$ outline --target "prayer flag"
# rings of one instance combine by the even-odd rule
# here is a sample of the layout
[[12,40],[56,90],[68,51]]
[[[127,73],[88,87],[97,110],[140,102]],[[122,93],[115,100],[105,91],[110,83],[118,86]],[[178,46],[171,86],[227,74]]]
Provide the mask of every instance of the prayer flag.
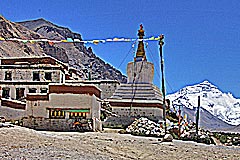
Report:
[[97,45],[99,42],[99,40],[93,40],[93,44]]
[[154,40],[156,38],[153,36],[148,39],[150,40]]
[[52,46],[54,45],[54,42],[50,41],[48,41],[49,45]]
[[73,39],[71,38],[67,38],[67,42],[73,42]]
[[67,40],[61,40],[61,42],[67,42]]
[[106,39],[107,42],[112,42],[114,40],[110,39]]
[[33,44],[34,43],[36,42],[33,40],[28,41]]
[[74,39],[74,42],[81,42],[80,39]]
[[184,114],[184,120],[187,121],[187,114]]
[[114,38],[113,41],[119,41],[119,38]]

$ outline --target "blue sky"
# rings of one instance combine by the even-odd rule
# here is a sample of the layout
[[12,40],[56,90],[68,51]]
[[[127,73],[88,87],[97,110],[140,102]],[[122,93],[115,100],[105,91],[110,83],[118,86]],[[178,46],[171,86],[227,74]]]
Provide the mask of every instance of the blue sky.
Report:
[[[176,91],[185,86],[198,83],[207,80],[219,87],[223,92],[231,92],[236,97],[240,97],[240,11],[239,13],[240,3],[238,0],[209,0],[204,0],[198,1],[192,0],[172,0],[168,1],[158,0],[103,0],[105,1],[97,0],[64,0],[50,0],[30,0],[0,0],[0,13],[7,19],[13,22],[42,18],[50,21],[58,25],[70,28],[73,31],[81,34],[84,39],[102,39],[116,37],[123,37],[136,38],[139,25],[143,23],[146,37],[163,34],[165,35],[164,55],[165,63],[166,88],[168,94]],[[95,53],[107,62],[119,69],[126,75],[126,67],[127,63],[133,60],[133,52],[128,53],[131,49],[132,43],[115,42],[96,45],[90,45],[93,49]],[[155,75],[154,84],[160,86],[159,70],[159,49],[158,42],[150,42],[146,51],[148,61],[155,63]],[[125,56],[125,61],[121,64]]]

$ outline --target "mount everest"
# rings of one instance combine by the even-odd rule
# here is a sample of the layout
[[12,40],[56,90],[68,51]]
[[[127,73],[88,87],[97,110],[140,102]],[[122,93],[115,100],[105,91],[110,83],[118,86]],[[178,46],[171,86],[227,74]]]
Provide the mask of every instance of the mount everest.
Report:
[[200,126],[213,129],[221,128],[221,129],[239,125],[240,127],[240,99],[234,98],[232,94],[228,93],[224,93],[215,86],[208,81],[204,81],[200,83],[195,85],[185,87],[177,92],[173,94],[167,95],[166,98],[170,100],[172,104],[172,107],[177,109],[180,107],[182,107],[183,112],[187,114],[190,119],[195,122],[195,115],[198,104],[198,96],[200,96]]

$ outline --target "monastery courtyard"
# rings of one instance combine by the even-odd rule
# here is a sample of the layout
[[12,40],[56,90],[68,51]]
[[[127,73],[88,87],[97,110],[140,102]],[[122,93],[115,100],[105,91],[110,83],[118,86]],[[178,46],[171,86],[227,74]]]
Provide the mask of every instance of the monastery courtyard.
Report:
[[8,128],[4,127],[0,129],[1,140],[0,155],[0,159],[54,159],[78,159],[82,160],[91,159],[100,159],[104,160],[111,159],[140,159],[144,160],[153,159],[193,159],[197,160],[204,159],[226,159],[237,160],[240,156],[240,148],[236,147],[218,146],[201,144],[193,142],[186,142],[173,140],[173,142],[160,142],[159,138],[134,136],[127,134],[110,133],[105,130],[105,132],[88,132],[84,133],[72,132],[61,132],[37,131],[30,129],[17,126]]

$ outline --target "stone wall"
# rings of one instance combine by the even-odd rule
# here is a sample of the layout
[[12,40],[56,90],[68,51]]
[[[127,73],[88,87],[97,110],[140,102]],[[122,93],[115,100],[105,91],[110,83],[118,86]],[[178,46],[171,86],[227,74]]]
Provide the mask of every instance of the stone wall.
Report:
[[91,80],[87,81],[81,81],[77,82],[67,81],[67,83],[79,84],[83,83],[84,84],[92,84],[101,89],[101,99],[103,99],[110,98],[116,90],[120,84],[121,83],[116,80]]
[[[131,110],[131,114],[132,116],[141,117],[145,117],[153,119],[163,119],[163,110],[159,108],[142,107],[132,107]],[[130,115],[130,106],[128,107],[114,107],[116,106],[112,107],[112,112],[117,115],[121,117],[127,116]]]
[[61,119],[57,119],[39,118],[26,118],[21,122],[23,122],[23,126],[26,127],[38,130],[43,130],[60,131],[70,131],[73,124],[73,120]]
[[108,83],[103,83],[105,82],[102,83],[97,86],[102,90],[101,95],[101,99],[110,98],[116,90],[119,85],[119,84],[118,82]]
[[[59,131],[76,131],[73,124],[75,120],[73,119],[54,119],[35,117],[27,117],[29,118],[24,118],[22,121],[22,125],[25,127],[34,129],[38,130],[42,130]],[[92,128],[86,128],[90,131],[102,131],[102,122],[94,118],[92,120]],[[87,129],[86,131],[88,131]]]
[[133,123],[133,122],[137,117],[130,116],[128,117],[129,116],[126,116],[122,117],[109,117],[103,122],[103,126],[105,127],[116,128],[125,128],[131,124]]
[[99,102],[95,96],[92,96],[92,100],[91,103],[92,101],[91,114],[92,114],[91,117],[93,118],[97,118],[95,119],[100,120],[100,111],[101,105],[100,100]]
[[25,116],[26,116],[25,110],[17,109],[10,108],[8,107],[0,106],[0,116],[4,116],[7,120],[16,120],[20,119]]

